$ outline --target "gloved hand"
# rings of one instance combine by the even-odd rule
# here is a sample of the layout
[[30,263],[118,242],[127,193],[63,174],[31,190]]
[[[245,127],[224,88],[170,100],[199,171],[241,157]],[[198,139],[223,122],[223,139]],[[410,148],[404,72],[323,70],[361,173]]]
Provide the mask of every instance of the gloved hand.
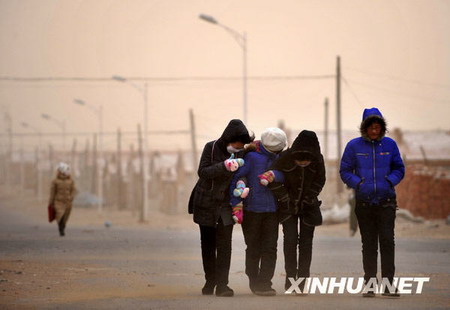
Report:
[[239,180],[236,184],[236,189],[234,189],[233,194],[236,197],[240,197],[244,199],[247,197],[250,189],[248,188],[243,180]]
[[260,180],[260,184],[264,186],[266,186],[270,183],[274,181],[275,177],[275,176],[272,170],[270,170],[260,175],[258,175],[258,177]]
[[234,159],[234,154],[232,154],[229,159],[225,160],[224,163],[225,166],[228,171],[233,172],[234,172],[244,165],[245,161],[244,160],[240,158]]
[[233,207],[232,208],[232,216],[234,221],[238,224],[242,224],[243,218],[243,205],[244,204],[240,203]]

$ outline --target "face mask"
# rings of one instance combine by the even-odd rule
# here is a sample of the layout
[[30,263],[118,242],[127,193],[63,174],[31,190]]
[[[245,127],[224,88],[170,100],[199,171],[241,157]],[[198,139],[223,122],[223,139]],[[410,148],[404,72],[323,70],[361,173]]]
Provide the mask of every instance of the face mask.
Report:
[[237,149],[230,145],[226,147],[228,148],[227,149],[228,153],[232,154],[237,152],[241,151],[241,149]]

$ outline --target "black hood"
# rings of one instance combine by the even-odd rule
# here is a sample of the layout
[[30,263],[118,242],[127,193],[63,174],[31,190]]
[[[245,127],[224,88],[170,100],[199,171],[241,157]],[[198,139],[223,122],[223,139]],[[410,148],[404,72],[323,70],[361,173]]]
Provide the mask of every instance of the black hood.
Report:
[[220,140],[226,144],[233,142],[241,142],[245,144],[251,143],[254,139],[254,135],[250,135],[248,130],[242,121],[238,119],[234,119],[229,122],[229,123],[222,134],[220,138]]
[[283,152],[281,156],[273,166],[272,169],[279,170],[289,171],[296,168],[294,160],[299,159],[305,159],[310,160],[314,163],[317,163],[323,161],[323,158],[321,154],[319,141],[317,136],[315,132],[307,130],[303,130],[297,137],[294,141],[291,147],[287,151]]
[[315,132],[306,130],[303,130],[297,137],[294,141],[292,146],[290,150],[291,155],[297,159],[301,158],[302,154],[306,154],[313,161],[317,161],[321,156],[319,141],[317,136]]

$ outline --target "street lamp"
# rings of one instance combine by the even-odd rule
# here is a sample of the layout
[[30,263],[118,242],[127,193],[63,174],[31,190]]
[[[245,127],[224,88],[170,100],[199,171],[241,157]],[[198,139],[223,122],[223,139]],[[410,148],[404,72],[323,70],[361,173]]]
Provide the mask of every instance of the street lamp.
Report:
[[63,149],[64,154],[66,150],[66,124],[65,120],[61,121],[58,120],[54,118],[47,114],[42,113],[41,116],[42,118],[55,123],[62,131]]
[[235,30],[218,22],[214,17],[200,13],[199,18],[212,24],[217,25],[221,27],[231,34],[232,36],[243,50],[243,121],[247,126],[247,39],[246,32],[243,32],[242,34]]
[[124,77],[116,75],[112,75],[112,79],[119,82],[128,84],[137,90],[142,96],[144,101],[143,130],[144,131],[143,138],[144,139],[143,144],[144,153],[143,160],[144,167],[143,176],[143,220],[147,220],[148,206],[148,186],[147,188],[148,180],[148,163],[147,159],[148,149],[149,144],[147,135],[148,131],[148,96],[147,92],[148,88],[148,85],[145,81],[143,87],[136,84],[129,80]]
[[[75,99],[72,101],[76,104],[87,107],[97,115],[98,119],[98,138],[99,142],[98,153],[98,158],[103,159],[103,107],[101,104],[98,108],[91,105],[80,99]],[[103,205],[103,178],[101,162],[100,162],[97,169],[98,195],[98,212],[101,213]]]

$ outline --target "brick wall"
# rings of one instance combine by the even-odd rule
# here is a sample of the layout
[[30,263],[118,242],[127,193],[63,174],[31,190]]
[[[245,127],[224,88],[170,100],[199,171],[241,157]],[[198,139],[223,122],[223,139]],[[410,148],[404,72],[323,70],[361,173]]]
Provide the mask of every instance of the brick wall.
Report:
[[450,170],[441,167],[413,166],[407,166],[406,173],[404,180],[396,187],[397,197],[399,207],[409,210],[414,216],[421,216],[427,219],[435,219],[446,218],[450,213]]

